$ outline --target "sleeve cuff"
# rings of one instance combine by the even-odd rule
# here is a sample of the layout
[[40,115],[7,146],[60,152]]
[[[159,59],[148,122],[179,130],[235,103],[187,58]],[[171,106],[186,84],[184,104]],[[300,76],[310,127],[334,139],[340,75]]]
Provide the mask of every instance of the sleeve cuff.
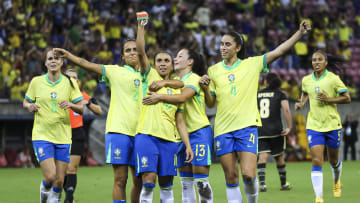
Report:
[[77,98],[71,102],[74,103],[74,104],[79,102],[79,101],[83,100],[83,96],[82,96],[78,98]]
[[102,74],[99,79],[99,82],[107,82],[106,74],[106,70],[103,64],[101,64],[102,70]]
[[178,109],[177,112],[183,113],[185,111],[182,109]]
[[25,99],[29,102],[31,103],[35,103],[35,101],[31,99],[27,96],[25,94]]
[[268,73],[269,71],[269,69],[267,65],[267,54],[264,54],[263,57],[263,70],[262,68],[261,73]]
[[150,63],[144,75],[143,76],[145,79],[147,77],[151,69]]
[[199,94],[199,92],[198,88],[194,87],[196,86],[191,85],[187,85],[183,88],[187,88],[188,87],[194,89],[197,94]]
[[348,92],[348,89],[341,89],[337,92],[340,94],[347,92]]
[[210,94],[215,96],[217,94],[213,91],[210,91]]

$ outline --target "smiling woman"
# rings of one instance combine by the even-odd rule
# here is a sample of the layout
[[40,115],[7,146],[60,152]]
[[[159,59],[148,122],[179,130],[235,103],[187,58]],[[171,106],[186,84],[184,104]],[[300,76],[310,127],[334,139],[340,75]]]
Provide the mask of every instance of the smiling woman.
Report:
[[83,107],[80,103],[83,97],[80,92],[76,82],[72,79],[64,77],[61,73],[61,68],[63,64],[63,59],[55,55],[53,51],[49,51],[46,55],[45,65],[48,71],[47,74],[33,78],[26,93],[22,106],[30,112],[34,112],[35,116],[32,135],[33,147],[43,173],[44,178],[40,186],[40,202],[47,202],[48,198],[52,202],[60,201],[64,178],[67,166],[69,162],[71,141],[71,127],[69,119],[69,109],[72,109],[75,113],[83,114]]
[[329,69],[339,70],[338,65],[345,60],[331,56],[328,56],[324,51],[317,51],[313,53],[312,59],[313,73],[304,77],[302,81],[302,94],[299,102],[295,104],[295,109],[301,109],[309,99],[310,105],[310,111],[308,115],[306,127],[308,142],[312,157],[312,168],[311,177],[316,199],[316,203],[323,203],[323,193],[322,189],[323,177],[322,168],[324,157],[324,149],[326,144],[328,147],[328,153],[329,161],[332,167],[334,183],[333,187],[334,197],[341,197],[341,186],[340,179],[342,167],[342,163],[338,157],[341,138],[341,118],[337,111],[337,104],[341,104],[350,103],[351,99],[347,88],[337,75],[327,70]]

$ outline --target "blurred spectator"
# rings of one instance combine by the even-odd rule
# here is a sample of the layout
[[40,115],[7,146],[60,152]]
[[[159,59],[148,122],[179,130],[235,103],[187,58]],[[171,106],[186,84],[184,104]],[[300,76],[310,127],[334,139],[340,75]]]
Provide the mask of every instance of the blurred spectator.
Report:
[[34,163],[33,165],[32,160],[30,154],[30,149],[27,147],[23,147],[19,153],[18,156],[18,158],[20,162],[20,166],[23,168],[34,168]]
[[348,46],[348,42],[344,41],[341,41],[339,47],[339,53],[338,55],[342,56],[346,61],[350,61],[352,56],[351,52]]
[[8,164],[4,153],[0,147],[0,166],[1,168],[9,166],[8,165]]
[[344,155],[343,160],[347,160],[348,148],[351,148],[351,158],[352,160],[356,160],[356,148],[355,148],[357,140],[358,140],[357,130],[358,124],[358,120],[356,120],[353,114],[348,114],[350,115],[347,115],[345,120],[343,124],[344,132],[343,138],[344,142]]

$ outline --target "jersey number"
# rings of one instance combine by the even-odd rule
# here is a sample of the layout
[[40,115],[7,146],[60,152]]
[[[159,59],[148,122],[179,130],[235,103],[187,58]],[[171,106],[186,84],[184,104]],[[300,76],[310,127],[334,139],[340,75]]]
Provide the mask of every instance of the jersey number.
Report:
[[231,87],[230,94],[234,96],[236,95],[236,88],[233,84]]
[[56,113],[57,111],[57,102],[56,101],[52,101],[51,104],[51,112]]
[[268,118],[270,115],[270,100],[266,98],[262,99],[260,101],[260,117],[263,118]]
[[196,147],[196,151],[195,156],[200,156],[201,157],[205,155],[205,145],[198,145],[197,143]]
[[138,99],[139,91],[138,89],[134,89],[133,92],[134,93],[133,97],[133,101],[136,101],[137,103]]

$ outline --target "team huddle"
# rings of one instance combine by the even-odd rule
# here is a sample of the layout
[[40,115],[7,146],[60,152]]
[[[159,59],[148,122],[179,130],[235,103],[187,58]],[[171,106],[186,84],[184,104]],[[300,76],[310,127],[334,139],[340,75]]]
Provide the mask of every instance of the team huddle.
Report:
[[[76,171],[68,169],[78,167],[75,150],[74,135],[72,135],[69,114],[83,114],[84,103],[96,113],[96,101],[89,99],[85,102],[77,84],[75,76],[61,73],[64,58],[89,71],[96,73],[109,85],[111,92],[110,104],[107,117],[105,137],[106,163],[113,165],[114,179],[112,198],[114,203],[126,203],[126,185],[129,169],[132,175],[131,202],[149,203],[153,201],[153,192],[158,178],[161,202],[168,203],[174,202],[173,187],[173,178],[179,172],[182,188],[182,203],[193,203],[197,201],[195,188],[197,188],[200,202],[213,202],[214,193],[209,182],[209,174],[213,148],[220,160],[225,175],[227,199],[229,203],[241,203],[243,198],[240,191],[238,162],[239,162],[247,201],[251,203],[257,202],[260,182],[260,191],[266,192],[265,175],[265,166],[268,155],[273,155],[276,159],[281,182],[281,190],[289,190],[292,186],[286,180],[285,160],[283,155],[285,137],[292,127],[290,111],[286,96],[279,90],[279,81],[276,75],[269,73],[265,79],[266,88],[258,93],[259,74],[268,72],[268,65],[288,51],[300,38],[311,30],[310,24],[305,21],[301,22],[298,31],[275,49],[261,56],[246,57],[244,38],[238,33],[233,31],[223,35],[220,47],[222,61],[206,69],[202,55],[191,49],[184,47],[178,51],[175,58],[168,52],[158,52],[154,58],[154,68],[150,63],[145,49],[144,28],[149,20],[146,12],[137,13],[138,21],[137,39],[124,42],[122,54],[124,66],[96,64],[75,56],[65,49],[55,48],[47,52],[45,63],[48,70],[47,74],[33,78],[25,97],[23,107],[35,113],[33,132],[33,146],[44,176],[40,186],[40,202],[60,202],[63,186],[66,193],[65,202],[73,202],[73,195],[76,184]],[[323,202],[322,189],[322,169],[324,145],[329,147],[330,162],[334,173],[334,195],[341,196],[340,176],[342,165],[338,158],[339,138],[341,134],[341,122],[336,107],[336,103],[350,103],[350,97],[345,86],[337,76],[325,69],[331,65],[325,52],[318,51],[313,54],[312,61],[315,73],[303,78],[303,92],[300,102],[294,106],[300,109],[309,99],[310,103],[310,111],[307,125],[309,145],[313,156],[313,166],[311,174],[317,203]],[[205,105],[211,108],[216,105],[217,109],[214,128],[212,129],[205,112]],[[285,113],[287,128],[283,129],[280,116],[281,107]],[[259,180],[256,178],[257,168]]]

